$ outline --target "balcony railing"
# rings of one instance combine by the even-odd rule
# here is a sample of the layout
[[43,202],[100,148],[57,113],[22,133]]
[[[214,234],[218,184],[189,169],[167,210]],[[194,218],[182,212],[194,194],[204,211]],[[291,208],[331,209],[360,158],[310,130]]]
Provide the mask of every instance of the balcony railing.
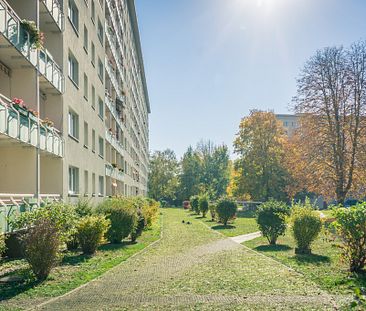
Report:
[[109,142],[114,148],[115,149],[121,154],[119,155],[124,155],[124,149],[122,144],[118,141],[117,140],[112,133],[111,134],[109,130],[106,130],[106,138],[107,142]]
[[[18,214],[27,211],[31,210],[37,207],[38,201],[33,194],[8,194],[0,193],[0,232],[8,232],[12,229],[9,222],[13,214]],[[53,202],[57,202],[63,200],[59,194],[40,194],[40,200],[41,206],[48,203]]]
[[[18,141],[24,143],[37,147],[39,146],[40,150],[50,153],[58,157],[63,157],[64,153],[64,140],[58,130],[53,127],[45,126],[37,120],[37,118],[29,113],[26,115],[21,113],[13,107],[11,103],[6,103],[4,100],[0,99],[0,133],[5,135]],[[40,132],[40,138],[38,141],[38,129]]]
[[107,163],[105,166],[106,170],[106,176],[107,176],[120,181],[123,181],[124,174],[118,169],[113,167],[111,164]]
[[118,125],[121,129],[121,131],[123,127],[126,127],[126,124],[123,122],[122,121],[114,105],[113,104],[112,100],[106,91],[105,98],[105,103],[112,115]]
[[62,8],[58,0],[42,0],[42,1],[57,25],[59,27],[60,31],[63,31],[64,29],[64,22],[65,22],[64,18],[64,14],[62,10]]
[[114,88],[119,98],[122,98],[122,94],[117,78],[116,71],[112,66],[107,56],[105,58],[105,64],[106,70]]
[[31,43],[29,34],[21,25],[21,21],[20,19],[6,2],[2,0],[0,0],[0,31],[5,37],[34,67],[38,69],[41,74],[62,94],[64,91],[64,77],[60,67],[56,63],[49,54],[46,49],[42,49],[38,50],[33,48]]

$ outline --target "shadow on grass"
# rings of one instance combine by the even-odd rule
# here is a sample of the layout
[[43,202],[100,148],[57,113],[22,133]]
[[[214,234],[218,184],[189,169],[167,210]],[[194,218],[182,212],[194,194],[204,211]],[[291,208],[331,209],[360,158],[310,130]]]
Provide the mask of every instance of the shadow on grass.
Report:
[[293,248],[290,247],[290,246],[282,244],[271,245],[267,244],[269,245],[261,245],[254,248],[256,251],[263,252],[274,252],[287,251]]
[[216,230],[231,229],[235,229],[236,227],[237,226],[229,225],[224,226],[226,225],[217,225],[210,228],[214,229],[212,230]]
[[293,257],[298,263],[303,264],[311,264],[324,263],[328,263],[331,261],[330,258],[331,257],[315,254],[312,254],[308,255],[296,255]]
[[2,283],[0,285],[0,301],[4,301],[12,298],[24,292],[41,284],[43,282],[37,280],[34,276],[29,268],[20,269],[3,276],[16,276],[21,278],[21,280],[16,282]]
[[254,211],[238,211],[236,216],[238,217],[236,218],[255,218],[256,216],[256,212]]

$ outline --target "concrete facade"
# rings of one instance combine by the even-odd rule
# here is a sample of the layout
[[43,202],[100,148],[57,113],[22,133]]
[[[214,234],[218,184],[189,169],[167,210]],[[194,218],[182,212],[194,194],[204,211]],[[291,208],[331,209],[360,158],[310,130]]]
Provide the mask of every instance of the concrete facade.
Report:
[[[147,194],[148,157],[149,139],[148,120],[150,109],[134,0],[0,0],[0,193],[37,193],[36,179],[39,175],[40,194],[60,194],[66,201],[84,197],[97,201],[104,197],[118,194],[130,196]],[[25,30],[22,20],[35,21],[45,38],[42,49],[34,49],[29,31]],[[13,98],[22,99],[28,108],[23,116]],[[37,148],[40,152],[38,172],[36,162]],[[30,110],[38,111],[39,117],[32,116]]]
[[296,114],[275,114],[276,118],[281,122],[284,128],[286,135],[291,136],[296,128],[298,128],[299,124],[299,120],[300,116]]

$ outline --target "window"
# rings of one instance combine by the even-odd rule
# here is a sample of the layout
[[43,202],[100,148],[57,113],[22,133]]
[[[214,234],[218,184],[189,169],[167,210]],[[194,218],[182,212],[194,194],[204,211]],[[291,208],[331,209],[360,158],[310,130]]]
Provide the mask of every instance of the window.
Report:
[[91,18],[94,24],[95,20],[95,4],[94,0],[91,0]]
[[83,40],[84,38],[83,46],[86,53],[88,53],[88,31],[85,25],[84,26],[84,36]]
[[97,33],[99,40],[103,47],[103,27],[98,17],[98,29]]
[[100,98],[99,97],[98,104],[98,114],[101,119],[103,119],[104,115],[104,104],[102,99]]
[[84,173],[84,194],[88,194],[89,190],[88,177],[89,179],[88,175],[88,171],[85,170]]
[[79,138],[79,118],[77,114],[72,111],[69,111],[69,135],[74,138],[77,139]]
[[95,173],[92,173],[92,192],[94,196],[96,192],[96,177]]
[[79,66],[78,62],[71,52],[69,52],[68,63],[68,73],[69,77],[74,83],[77,87],[79,84]]
[[103,64],[99,58],[98,59],[98,75],[101,81],[103,82],[103,69],[104,71],[103,67]]
[[94,128],[92,131],[92,152],[96,153],[95,152],[96,144],[95,139],[96,141],[96,136]]
[[102,159],[104,156],[104,142],[103,138],[99,137],[99,155]]
[[69,168],[69,194],[77,194],[79,190],[79,169],[75,167],[71,166]]
[[104,178],[103,176],[99,176],[99,196],[103,196],[104,194]]
[[74,0],[69,0],[68,17],[75,31],[78,33],[79,29],[79,12]]
[[95,65],[95,46],[93,42],[91,42],[91,62],[94,67]]
[[89,146],[88,137],[88,123],[86,122],[84,122],[84,147],[88,148],[87,147]]
[[88,99],[88,78],[86,74],[84,72],[84,97],[87,101]]
[[95,88],[92,84],[92,108],[95,110],[96,99]]

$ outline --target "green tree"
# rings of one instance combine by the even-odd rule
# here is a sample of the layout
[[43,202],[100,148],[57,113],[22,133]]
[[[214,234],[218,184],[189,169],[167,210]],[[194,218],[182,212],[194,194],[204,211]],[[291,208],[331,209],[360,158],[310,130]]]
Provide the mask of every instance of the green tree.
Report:
[[174,151],[168,149],[163,151],[156,151],[151,155],[150,160],[150,166],[148,186],[149,192],[149,197],[150,197],[156,200],[164,200],[172,204],[175,201],[178,188],[178,182],[179,164],[176,158]]
[[235,188],[239,191],[236,195],[249,194],[253,200],[263,200],[267,201],[271,197],[275,199],[282,200],[287,198],[285,188],[288,182],[288,174],[284,164],[286,136],[284,134],[283,127],[272,112],[268,112],[253,110],[248,117],[243,118],[240,124],[237,136],[234,142],[235,152],[239,157],[234,164],[236,169],[239,173],[235,181],[237,184]]
[[192,147],[190,146],[183,156],[181,162],[181,174],[179,175],[180,187],[180,191],[179,196],[182,201],[187,200],[194,195],[198,194],[199,190],[201,170],[201,159],[198,154],[198,153],[194,151]]

